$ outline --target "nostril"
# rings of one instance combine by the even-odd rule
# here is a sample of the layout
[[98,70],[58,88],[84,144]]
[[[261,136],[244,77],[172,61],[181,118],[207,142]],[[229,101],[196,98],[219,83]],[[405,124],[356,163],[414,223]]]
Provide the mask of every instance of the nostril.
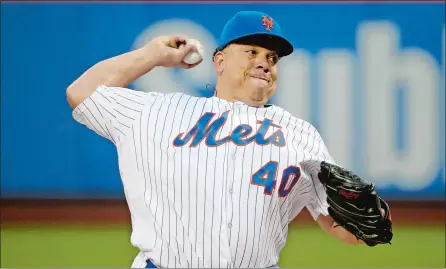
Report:
[[258,69],[262,69],[264,73],[269,73],[270,71],[269,67],[267,67],[259,66]]

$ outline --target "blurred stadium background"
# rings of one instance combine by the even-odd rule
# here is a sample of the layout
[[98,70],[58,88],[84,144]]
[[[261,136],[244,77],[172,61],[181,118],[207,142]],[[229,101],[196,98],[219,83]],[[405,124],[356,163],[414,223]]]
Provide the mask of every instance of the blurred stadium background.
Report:
[[259,2],[162,3],[158,2],[130,3],[90,3],[72,2],[21,3],[9,1],[1,5],[1,267],[128,267],[138,251],[130,245],[130,224],[113,145],[73,121],[65,95],[65,88],[86,69],[101,60],[138,47],[155,36],[162,34],[181,33],[200,40],[204,45],[207,58],[198,68],[188,71],[158,68],[130,86],[141,91],[182,91],[195,95],[212,96],[206,85],[215,83],[211,56],[224,22],[238,10],[259,10],[270,14],[278,20],[295,45],[296,51],[281,63],[278,94],[273,99],[274,103],[313,123],[319,129],[335,159],[376,184],[379,192],[391,204],[394,223],[394,244],[372,248],[364,246],[345,246],[321,232],[304,211],[290,227],[289,238],[279,264],[283,267],[430,267],[445,268],[445,50],[445,3],[347,3]]

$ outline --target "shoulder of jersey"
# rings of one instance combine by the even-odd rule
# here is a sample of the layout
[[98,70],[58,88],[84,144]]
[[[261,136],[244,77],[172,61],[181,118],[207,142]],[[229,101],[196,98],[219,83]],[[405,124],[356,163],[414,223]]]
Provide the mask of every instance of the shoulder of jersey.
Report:
[[198,98],[200,97],[195,97],[185,93],[181,92],[165,93],[153,91],[149,92],[146,92],[147,95],[152,97],[166,99],[166,100],[170,100],[183,97],[188,98]]
[[176,92],[172,93],[169,93],[164,95],[163,97],[165,101],[169,101],[180,102],[180,100],[183,102],[191,102],[193,103],[202,100],[206,100],[209,98],[198,96],[193,96],[189,94],[182,92]]
[[317,130],[314,125],[309,122],[308,121],[293,115],[288,111],[281,107],[274,105],[275,109],[279,112],[283,114],[285,118],[289,118],[289,122],[288,129],[293,129],[297,132],[310,133],[316,133],[318,136],[319,134]]
[[292,123],[295,123],[295,125],[303,125],[310,124],[310,123],[301,118],[298,117],[293,115],[288,111],[280,106],[274,105],[275,110],[280,113],[283,114],[284,117],[289,119],[288,121]]

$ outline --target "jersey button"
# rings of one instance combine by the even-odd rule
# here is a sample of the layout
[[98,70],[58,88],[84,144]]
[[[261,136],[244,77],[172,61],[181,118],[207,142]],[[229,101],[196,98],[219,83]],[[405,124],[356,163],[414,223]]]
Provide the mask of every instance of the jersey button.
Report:
[[232,224],[230,223],[229,222],[228,226],[231,230],[232,227]]
[[229,191],[230,194],[233,194],[233,190],[232,187]]

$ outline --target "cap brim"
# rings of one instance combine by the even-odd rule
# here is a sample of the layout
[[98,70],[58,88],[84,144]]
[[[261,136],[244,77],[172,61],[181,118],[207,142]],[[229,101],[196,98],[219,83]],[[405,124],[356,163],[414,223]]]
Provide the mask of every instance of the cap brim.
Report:
[[262,32],[258,33],[251,33],[247,35],[242,35],[235,38],[230,42],[219,48],[220,50],[229,45],[234,43],[253,44],[268,48],[269,49],[277,51],[279,57],[283,57],[289,55],[293,52],[294,48],[292,44],[286,39],[284,37],[273,34]]

